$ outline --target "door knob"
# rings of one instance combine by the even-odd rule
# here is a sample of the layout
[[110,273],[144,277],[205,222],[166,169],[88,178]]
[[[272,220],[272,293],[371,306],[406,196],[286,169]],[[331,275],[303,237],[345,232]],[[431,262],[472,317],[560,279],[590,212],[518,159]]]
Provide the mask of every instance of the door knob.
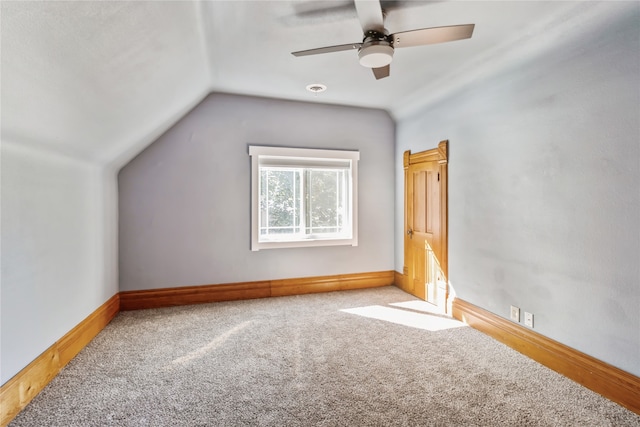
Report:
[[407,235],[410,237],[412,237],[413,233],[413,230],[412,229],[408,229],[407,231]]

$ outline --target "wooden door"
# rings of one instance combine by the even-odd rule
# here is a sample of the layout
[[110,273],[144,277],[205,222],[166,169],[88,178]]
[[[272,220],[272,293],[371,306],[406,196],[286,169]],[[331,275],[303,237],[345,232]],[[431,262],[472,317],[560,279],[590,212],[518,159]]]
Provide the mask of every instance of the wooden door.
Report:
[[445,311],[448,288],[446,279],[447,269],[447,186],[446,178],[448,145],[447,141],[442,141],[436,149],[414,154],[407,151],[404,156],[405,184],[405,260],[403,289],[414,295],[437,305]]

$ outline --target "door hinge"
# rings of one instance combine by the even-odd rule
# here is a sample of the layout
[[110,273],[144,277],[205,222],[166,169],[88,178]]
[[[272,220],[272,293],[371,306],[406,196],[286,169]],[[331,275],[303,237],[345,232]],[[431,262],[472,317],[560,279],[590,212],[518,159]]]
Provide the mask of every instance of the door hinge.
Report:
[[438,183],[440,180],[440,173],[438,173],[437,177]]

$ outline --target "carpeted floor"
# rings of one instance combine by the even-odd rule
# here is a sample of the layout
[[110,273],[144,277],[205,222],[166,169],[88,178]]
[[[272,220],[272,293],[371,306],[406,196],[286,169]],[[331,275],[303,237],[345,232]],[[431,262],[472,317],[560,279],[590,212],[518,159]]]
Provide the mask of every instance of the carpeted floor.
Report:
[[400,426],[640,426],[639,416],[561,376],[475,330],[448,318],[423,312],[426,305],[392,286],[375,289],[211,304],[120,313],[105,330],[80,353],[10,425],[17,426]]

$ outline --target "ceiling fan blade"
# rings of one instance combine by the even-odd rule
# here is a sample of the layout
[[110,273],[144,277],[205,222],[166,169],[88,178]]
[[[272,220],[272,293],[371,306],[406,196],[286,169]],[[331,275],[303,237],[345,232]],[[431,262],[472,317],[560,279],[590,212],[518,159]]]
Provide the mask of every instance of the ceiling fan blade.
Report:
[[292,55],[297,56],[295,57],[328,53],[342,51],[358,49],[361,47],[362,43],[353,43],[349,44],[339,45],[325,47],[306,50],[300,51],[292,52]]
[[380,32],[384,32],[384,20],[381,6],[379,0],[354,0],[357,13],[363,32],[366,32],[370,30],[374,30]]
[[386,66],[378,68],[372,68],[373,73],[377,81],[378,80],[387,77],[390,75],[390,65],[386,65]]
[[397,33],[391,35],[394,48],[416,46],[434,44],[464,39],[471,38],[475,24],[469,24],[465,25],[459,25],[429,28],[414,30]]

